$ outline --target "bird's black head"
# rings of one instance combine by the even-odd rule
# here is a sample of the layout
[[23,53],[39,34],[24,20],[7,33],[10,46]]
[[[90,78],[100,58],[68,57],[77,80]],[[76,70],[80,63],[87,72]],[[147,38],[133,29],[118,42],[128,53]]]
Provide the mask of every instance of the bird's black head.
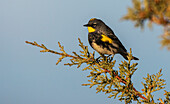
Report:
[[89,20],[88,24],[82,25],[89,28],[88,29],[89,33],[92,32],[94,32],[100,30],[101,28],[105,28],[105,24],[102,20],[94,18],[93,18]]

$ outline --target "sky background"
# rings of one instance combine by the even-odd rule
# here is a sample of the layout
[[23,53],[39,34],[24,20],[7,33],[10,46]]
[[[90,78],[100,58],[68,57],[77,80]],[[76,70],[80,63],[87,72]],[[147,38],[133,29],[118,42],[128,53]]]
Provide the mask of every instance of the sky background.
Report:
[[[133,55],[139,58],[139,61],[132,61],[140,63],[137,70],[132,78],[133,83],[137,90],[141,90],[143,87],[141,83],[148,73],[153,74],[157,73],[162,67],[163,71],[163,77],[161,77],[167,81],[166,90],[170,91],[170,80],[169,71],[170,65],[169,60],[170,56],[170,52],[165,49],[160,49],[160,36],[163,32],[162,27],[154,25],[152,30],[145,27],[144,32],[138,28],[134,28],[134,24],[129,21],[120,21],[120,18],[127,13],[127,7],[132,5],[130,0],[107,0],[103,1],[95,0],[1,0],[0,3],[0,72],[0,104],[69,104],[67,103],[76,104],[112,104],[116,103],[121,104],[125,102],[121,102],[117,99],[110,99],[103,93],[96,94],[95,87],[92,88],[81,86],[81,84],[88,83],[87,80],[88,71],[80,71],[83,67],[78,69],[74,66],[70,67],[62,65],[69,60],[62,61],[57,67],[55,64],[59,56],[49,53],[40,53],[41,48],[34,47],[25,43],[26,40],[31,41],[35,41],[40,44],[45,44],[50,49],[59,50],[57,43],[59,41],[64,46],[65,50],[69,53],[80,50],[78,43],[78,36],[84,44],[89,46],[87,38],[87,29],[83,25],[87,23],[89,19],[94,17],[102,19],[105,23],[113,29],[117,36],[128,50],[132,47]],[[115,69],[117,69],[120,62],[124,60],[122,56],[116,55],[114,60],[117,60]],[[162,90],[155,93],[155,100],[163,96],[164,91]],[[90,52],[94,51],[90,46],[89,48]]]

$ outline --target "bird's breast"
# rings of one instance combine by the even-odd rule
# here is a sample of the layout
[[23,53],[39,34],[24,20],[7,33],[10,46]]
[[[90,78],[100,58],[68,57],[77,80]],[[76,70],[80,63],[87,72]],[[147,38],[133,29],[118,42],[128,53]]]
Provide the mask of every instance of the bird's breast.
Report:
[[101,45],[99,45],[94,42],[92,42],[91,45],[97,52],[104,54],[108,54],[109,55],[114,53],[110,50],[106,48],[108,47],[104,47]]

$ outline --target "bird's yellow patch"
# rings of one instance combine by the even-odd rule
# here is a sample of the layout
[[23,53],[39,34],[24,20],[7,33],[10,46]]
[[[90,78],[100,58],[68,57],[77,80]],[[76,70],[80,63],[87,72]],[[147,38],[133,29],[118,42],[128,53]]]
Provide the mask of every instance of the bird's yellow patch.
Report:
[[97,19],[95,18],[91,18],[90,21]]
[[88,31],[89,33],[94,32],[95,32],[95,29],[91,27],[88,27]]
[[102,38],[101,40],[104,42],[107,42],[112,43],[114,41],[112,39],[107,36],[103,34],[102,36],[101,34]]

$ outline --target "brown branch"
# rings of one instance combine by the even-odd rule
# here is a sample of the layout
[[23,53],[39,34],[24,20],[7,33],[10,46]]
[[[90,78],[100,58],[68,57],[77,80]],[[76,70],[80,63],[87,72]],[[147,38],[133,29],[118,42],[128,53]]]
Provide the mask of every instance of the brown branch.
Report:
[[[126,81],[122,79],[119,75],[114,72],[115,73],[113,73],[118,80],[126,85],[128,83]],[[145,100],[147,100],[147,98],[146,98],[139,93],[140,92],[136,90],[133,86],[132,84],[133,90],[137,93],[134,95],[136,95]],[[111,73],[112,72],[108,70],[103,68],[105,72]]]

